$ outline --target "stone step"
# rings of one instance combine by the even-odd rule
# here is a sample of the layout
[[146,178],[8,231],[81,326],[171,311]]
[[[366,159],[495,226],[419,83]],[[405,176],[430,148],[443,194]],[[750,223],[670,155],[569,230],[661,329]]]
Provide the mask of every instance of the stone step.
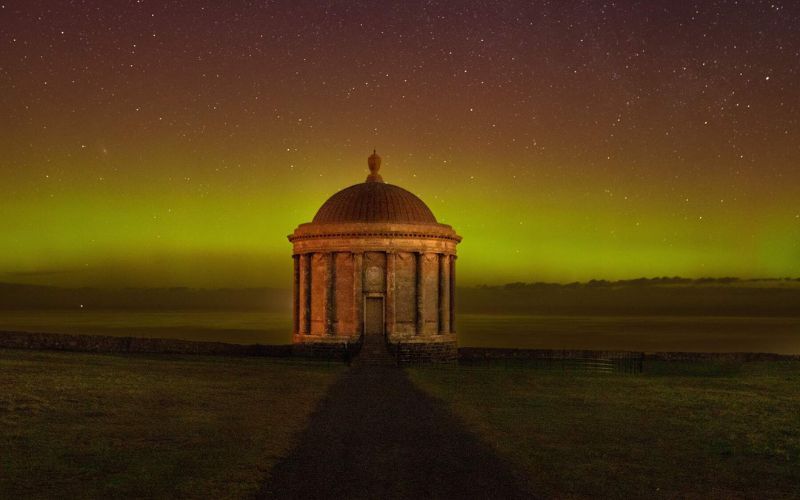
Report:
[[366,336],[361,347],[358,357],[358,362],[362,364],[371,365],[388,365],[396,363],[393,357],[388,350],[385,339],[381,336]]

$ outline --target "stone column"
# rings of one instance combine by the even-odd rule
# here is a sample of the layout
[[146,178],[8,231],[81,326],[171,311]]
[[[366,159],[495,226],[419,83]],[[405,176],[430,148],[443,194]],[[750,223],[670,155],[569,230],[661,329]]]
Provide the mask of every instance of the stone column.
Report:
[[451,293],[449,287],[450,261],[450,256],[445,254],[439,254],[439,289],[438,300],[439,326],[438,333],[450,333],[450,307]]
[[333,324],[337,337],[345,337],[349,338],[355,333],[356,329],[354,310],[355,306],[355,284],[353,266],[354,260],[353,253],[348,251],[336,252],[334,259],[334,289],[333,293],[334,299],[334,317]]
[[457,255],[451,255],[449,266],[450,271],[449,290],[450,291],[449,298],[450,333],[455,333],[456,329],[455,312],[456,274],[455,266]]
[[353,322],[355,326],[357,337],[363,335],[363,309],[364,305],[363,288],[363,252],[353,252],[353,275],[354,304],[353,311],[354,315]]
[[328,252],[326,255],[326,276],[325,325],[325,333],[329,335],[336,335],[334,325],[336,314],[335,289],[336,275],[335,262],[336,252]]
[[424,333],[424,302],[425,298],[424,293],[424,253],[419,252],[415,254],[416,256],[416,334],[419,335]]
[[300,254],[299,289],[299,330],[301,334],[310,334],[311,308],[311,254]]
[[386,286],[386,313],[385,326],[387,335],[391,336],[395,330],[395,320],[396,316],[395,309],[395,290],[396,254],[393,252],[387,252],[386,257],[386,274],[385,278]]
[[299,326],[300,292],[300,262],[299,264],[300,255],[296,254],[292,256],[293,260],[293,335],[298,334],[300,330]]
[[329,254],[326,252],[315,252],[310,254],[311,284],[311,291],[310,296],[311,308],[310,334],[316,336],[322,336],[328,334],[328,289]]

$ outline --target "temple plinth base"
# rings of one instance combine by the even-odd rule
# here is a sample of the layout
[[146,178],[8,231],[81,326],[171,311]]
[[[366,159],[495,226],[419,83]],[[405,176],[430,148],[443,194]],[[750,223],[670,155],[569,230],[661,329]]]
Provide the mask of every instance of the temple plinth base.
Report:
[[389,348],[391,353],[400,364],[450,363],[456,363],[458,359],[458,351],[456,339],[454,334],[446,334],[433,337],[421,338],[406,338],[398,339],[389,342]]

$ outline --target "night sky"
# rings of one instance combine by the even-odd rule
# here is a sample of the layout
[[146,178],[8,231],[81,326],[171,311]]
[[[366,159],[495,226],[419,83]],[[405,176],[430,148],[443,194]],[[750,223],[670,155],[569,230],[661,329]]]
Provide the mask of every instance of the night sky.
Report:
[[502,0],[467,2],[214,1],[0,0],[0,281],[65,285],[164,286],[290,286],[291,247],[285,236],[308,220],[332,193],[366,178],[366,158],[375,147],[383,158],[382,177],[421,196],[441,222],[451,224],[465,238],[459,248],[459,284],[681,276],[798,277],[800,267],[800,5],[791,1],[741,1],[537,2]]

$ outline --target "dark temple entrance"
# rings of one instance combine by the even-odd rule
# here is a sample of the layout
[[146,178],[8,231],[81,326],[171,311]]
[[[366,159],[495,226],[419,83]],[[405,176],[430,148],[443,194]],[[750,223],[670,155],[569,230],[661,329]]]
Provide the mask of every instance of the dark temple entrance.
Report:
[[373,296],[367,296],[365,299],[365,335],[370,336],[383,336],[384,332],[384,314],[383,297]]

